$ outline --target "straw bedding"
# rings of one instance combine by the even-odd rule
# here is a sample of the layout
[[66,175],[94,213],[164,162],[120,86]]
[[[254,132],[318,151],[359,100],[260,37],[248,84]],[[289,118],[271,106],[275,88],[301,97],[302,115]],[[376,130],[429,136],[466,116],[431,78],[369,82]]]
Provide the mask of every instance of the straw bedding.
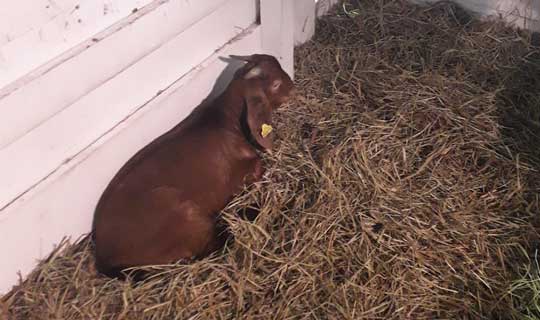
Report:
[[[444,319],[506,319],[519,317],[520,301],[508,293],[510,287],[538,244],[540,132],[540,53],[534,35],[510,29],[499,22],[480,22],[453,4],[441,3],[426,8],[395,0],[376,1],[352,1],[318,21],[316,38],[296,50],[296,80],[300,93],[298,98],[278,112],[276,130],[279,137],[274,155],[265,160],[269,169],[264,181],[250,187],[227,207],[223,214],[235,239],[220,254],[192,264],[154,267],[153,277],[138,285],[97,276],[92,265],[92,244],[86,238],[73,245],[64,244],[35,270],[29,279],[3,298],[4,312],[14,319]],[[260,208],[260,215],[252,222],[238,216],[235,211],[248,207]]]

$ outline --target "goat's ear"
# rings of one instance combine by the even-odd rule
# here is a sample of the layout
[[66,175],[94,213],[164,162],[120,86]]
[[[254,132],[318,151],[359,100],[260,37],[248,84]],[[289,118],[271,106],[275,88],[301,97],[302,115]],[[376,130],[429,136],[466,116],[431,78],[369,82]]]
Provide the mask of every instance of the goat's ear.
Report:
[[272,109],[270,103],[262,91],[261,93],[246,96],[246,116],[249,129],[252,136],[261,147],[267,150],[271,150],[273,143],[272,120],[272,114],[271,116]]
[[247,62],[254,62],[252,56],[233,55],[229,55],[229,57],[233,59],[242,61]]

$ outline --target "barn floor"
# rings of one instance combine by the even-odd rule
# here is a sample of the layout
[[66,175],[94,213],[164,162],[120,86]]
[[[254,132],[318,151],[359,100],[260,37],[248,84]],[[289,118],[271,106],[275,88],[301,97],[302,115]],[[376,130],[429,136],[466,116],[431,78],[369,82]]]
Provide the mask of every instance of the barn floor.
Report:
[[[316,39],[296,50],[297,81],[301,97],[280,111],[276,131],[279,136],[274,157],[267,159],[269,174],[264,182],[251,188],[232,202],[224,214],[236,239],[221,255],[189,265],[156,267],[155,276],[139,285],[97,277],[92,265],[91,243],[86,239],[53,254],[21,285],[2,299],[0,314],[9,312],[11,319],[465,319],[513,319],[531,312],[531,290],[516,286],[527,268],[536,264],[531,260],[539,241],[540,181],[540,50],[533,35],[512,30],[499,23],[479,22],[449,3],[422,8],[396,0],[352,2],[346,12],[341,8],[318,22]],[[255,203],[261,208],[261,215],[252,223],[234,215],[236,209]]]

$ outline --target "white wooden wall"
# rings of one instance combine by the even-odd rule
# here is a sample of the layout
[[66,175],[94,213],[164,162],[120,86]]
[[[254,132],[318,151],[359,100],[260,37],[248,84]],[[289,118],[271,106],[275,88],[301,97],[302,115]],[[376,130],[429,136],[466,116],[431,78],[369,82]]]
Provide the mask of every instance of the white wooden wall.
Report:
[[19,0],[15,1],[3,0],[0,6],[0,88],[38,67],[52,58],[77,45],[83,40],[92,36],[131,14],[134,9],[138,9],[150,3],[152,0],[96,0],[92,1],[74,0]]

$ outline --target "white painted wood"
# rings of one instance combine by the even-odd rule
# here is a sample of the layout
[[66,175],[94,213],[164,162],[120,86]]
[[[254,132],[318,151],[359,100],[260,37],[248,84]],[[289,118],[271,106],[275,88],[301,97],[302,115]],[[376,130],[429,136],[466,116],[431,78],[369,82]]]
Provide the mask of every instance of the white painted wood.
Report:
[[[94,207],[107,184],[120,167],[138,150],[185,118],[189,112],[207,96],[218,76],[227,66],[219,57],[234,54],[245,55],[261,51],[260,27],[254,27],[228,44],[174,83],[171,87],[135,111],[68,162],[64,164],[45,180],[0,214],[0,234],[3,238],[0,242],[0,252],[10,259],[2,259],[0,263],[0,294],[8,291],[17,281],[16,273],[20,271],[24,278],[36,264],[37,259],[44,258],[65,235],[74,239],[90,231]],[[158,51],[167,51],[173,55],[177,53],[172,46],[164,46]]]
[[2,122],[0,129],[0,149],[29,132],[38,125],[101,85],[134,63],[218,8],[228,0],[172,1],[158,0],[92,38],[100,41],[88,40],[9,86],[0,90],[0,118]]
[[261,6],[260,12],[261,25],[262,47],[264,51],[277,57],[281,61],[282,60],[281,53],[281,33],[282,35],[281,25],[282,21],[280,16],[276,17],[275,13],[281,14],[283,10],[283,2],[286,0],[261,0],[260,6]]
[[312,38],[315,33],[315,24],[316,14],[315,16],[316,2],[313,0],[295,0],[294,3],[294,44],[299,45],[308,41]]
[[[469,10],[488,18],[497,18],[501,17],[512,25],[525,29],[529,29],[535,31],[540,31],[540,0],[454,0],[454,2]],[[430,3],[437,2],[434,0],[412,0],[413,2],[422,3]]]
[[288,73],[291,78],[294,78],[294,59],[293,55],[294,45],[294,7],[293,0],[261,0],[261,21],[262,47],[264,51],[277,57],[284,70]]
[[152,0],[96,0],[92,1],[72,0],[3,0],[0,6],[0,88],[4,86],[72,47],[85,40],[131,14],[133,9],[147,5]]
[[[179,35],[156,51],[148,55],[126,70],[117,75],[60,112],[13,143],[0,150],[0,175],[2,182],[0,186],[0,208],[4,207],[46,177],[64,162],[69,160],[110,128],[122,120],[125,116],[157,94],[160,90],[179,76],[186,73],[230,39],[253,23],[256,17],[255,2],[251,0],[230,0],[215,11]],[[190,46],[186,51],[186,44],[197,44]],[[205,41],[199,41],[203,34]]]
[[295,27],[294,2],[298,0],[284,0],[283,5],[283,9],[281,17],[282,21],[281,28],[281,53],[282,59],[280,62],[283,68],[289,75],[293,79],[295,78],[294,73],[294,29]]

